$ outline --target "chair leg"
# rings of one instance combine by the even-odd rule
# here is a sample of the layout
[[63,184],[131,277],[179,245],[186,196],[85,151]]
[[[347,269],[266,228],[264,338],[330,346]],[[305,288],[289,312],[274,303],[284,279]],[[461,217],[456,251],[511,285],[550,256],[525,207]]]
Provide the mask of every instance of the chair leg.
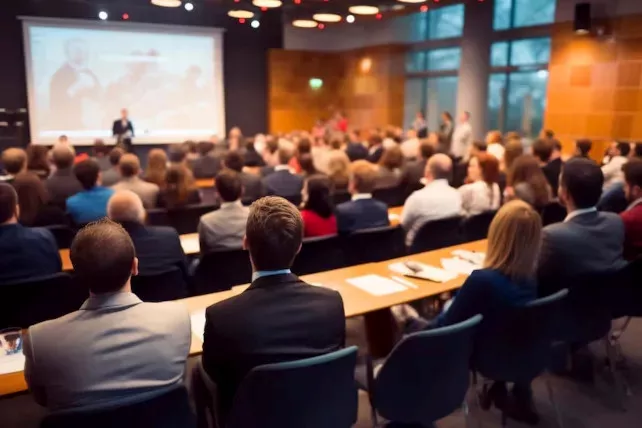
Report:
[[557,401],[555,398],[553,388],[550,381],[550,376],[547,374],[545,374],[545,382],[547,390],[549,395],[549,399],[553,405],[557,422],[558,428],[563,428],[563,421]]

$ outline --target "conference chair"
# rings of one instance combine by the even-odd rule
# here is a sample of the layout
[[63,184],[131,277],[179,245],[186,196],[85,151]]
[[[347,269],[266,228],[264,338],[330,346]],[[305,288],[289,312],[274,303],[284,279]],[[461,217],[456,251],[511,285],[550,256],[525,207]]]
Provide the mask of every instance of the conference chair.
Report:
[[386,203],[389,207],[393,207],[402,206],[404,203],[404,188],[398,184],[397,186],[384,188],[378,188],[373,191],[373,198]]
[[184,386],[180,385],[158,395],[142,398],[136,398],[114,405],[98,405],[77,409],[55,412],[45,417],[41,423],[40,428],[110,428],[117,427],[192,428],[196,427],[195,418],[190,407],[187,392]]
[[562,222],[565,218],[567,214],[566,208],[560,204],[556,199],[545,206],[540,213],[542,220],[544,226],[555,223]]
[[422,225],[416,234],[408,250],[409,254],[414,254],[422,252],[430,251],[455,245],[462,243],[462,238],[460,228],[462,218],[458,216],[443,219],[430,221]]
[[252,270],[248,252],[240,248],[231,250],[212,252],[202,255],[195,272],[193,294],[198,295],[227,290],[234,286],[251,282],[252,278]]
[[0,312],[0,328],[17,327],[25,328],[40,322],[57,318],[79,309],[84,301],[89,296],[86,286],[74,281],[71,276],[65,273],[58,273],[52,275],[8,283],[0,284],[2,292],[2,308]]
[[490,225],[497,211],[487,211],[464,219],[461,226],[462,228],[463,241],[468,242],[486,239],[487,237]]
[[342,246],[344,253],[344,259],[347,266],[375,262],[379,262],[393,258],[402,257],[405,253],[403,229],[399,226],[385,226],[381,227],[360,230],[342,237],[344,241]]
[[[475,343],[471,364],[473,372],[481,375],[488,380],[521,384],[524,388],[529,387],[532,381],[547,369],[552,353],[552,345],[557,335],[556,331],[562,322],[561,317],[566,299],[569,293],[568,289],[563,289],[552,295],[532,301],[524,306],[488,314],[476,332]],[[550,383],[546,380],[549,396],[555,408],[558,424],[562,426],[560,416]],[[507,414],[502,411],[502,425],[506,426]]]
[[169,225],[175,228],[180,236],[182,234],[196,233],[201,216],[213,211],[219,209],[220,205],[216,204],[211,204],[207,205],[201,204],[194,204],[179,208],[168,210],[167,213],[169,220]]
[[367,390],[371,405],[373,426],[377,427],[377,413],[391,422],[420,427],[432,427],[434,422],[448,415],[463,406],[467,418],[467,407],[465,399],[469,384],[469,360],[472,354],[474,333],[483,318],[480,314],[457,324],[411,334],[403,338],[395,347],[374,375],[371,359],[368,359],[367,376],[367,384],[363,382],[363,373],[358,373],[357,378],[362,388]]
[[146,224],[153,226],[170,226],[170,221],[167,210],[163,208],[155,208],[153,209],[148,209],[146,212]]
[[133,276],[131,282],[132,290],[143,302],[160,302],[180,299],[188,296],[187,284],[184,273],[180,268],[176,267],[166,272],[154,275],[141,275]]
[[332,196],[333,201],[334,205],[338,205],[342,203],[347,202],[351,200],[351,195],[348,191],[344,190],[340,191],[335,191]]
[[341,241],[339,235],[331,235],[322,237],[308,238],[304,239],[302,245],[301,250],[295,259],[291,270],[298,275],[302,275],[325,271],[339,268],[344,266],[343,255],[341,248]]
[[290,195],[284,196],[278,195],[276,196],[280,196],[287,200],[297,207],[302,204],[302,198],[301,194],[297,194],[295,195]]
[[71,244],[75,236],[75,230],[70,227],[66,225],[53,225],[44,227],[52,233],[56,241],[57,245],[59,249],[67,249],[71,247]]

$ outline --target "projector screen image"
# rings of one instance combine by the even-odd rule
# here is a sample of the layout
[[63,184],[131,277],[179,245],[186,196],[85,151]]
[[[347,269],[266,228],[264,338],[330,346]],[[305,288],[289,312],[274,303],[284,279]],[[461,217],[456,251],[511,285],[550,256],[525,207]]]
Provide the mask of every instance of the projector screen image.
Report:
[[24,19],[24,27],[31,134],[33,143],[52,144],[62,134],[67,135],[72,144],[91,144],[97,137],[112,143],[112,123],[120,117],[121,108],[127,109],[134,128],[133,144],[181,142],[188,139],[205,139],[225,132],[223,91],[222,32],[216,29],[193,30],[180,27],[127,24],[123,25],[79,21]]

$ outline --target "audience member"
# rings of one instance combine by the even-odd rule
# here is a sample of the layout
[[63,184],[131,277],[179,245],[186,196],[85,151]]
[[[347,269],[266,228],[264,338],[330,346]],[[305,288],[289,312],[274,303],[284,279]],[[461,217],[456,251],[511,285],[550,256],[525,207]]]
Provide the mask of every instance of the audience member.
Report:
[[507,174],[509,173],[515,160],[524,154],[524,149],[522,143],[520,139],[512,139],[507,141],[504,150],[504,156],[500,160],[501,164],[500,165],[501,170]]
[[396,187],[400,184],[402,176],[402,168],[404,161],[403,155],[401,149],[397,146],[393,146],[393,147],[385,149],[380,159],[379,164],[377,180],[375,187],[378,188],[391,188]]
[[278,163],[278,154],[277,152],[279,147],[278,142],[273,136],[267,136],[265,141],[266,145],[265,149],[263,152],[263,159],[266,167],[275,167]]
[[462,112],[459,123],[454,130],[452,140],[452,153],[455,158],[465,158],[468,154],[473,141],[473,135],[472,128],[469,121],[470,119],[470,112]]
[[144,175],[144,180],[157,185],[162,190],[166,185],[166,175],[168,167],[168,160],[166,152],[162,149],[151,149],[148,155],[147,166]]
[[99,220],[107,215],[107,204],[114,191],[113,189],[101,186],[100,181],[101,174],[99,165],[94,159],[88,159],[79,163],[74,166],[74,172],[76,177],[81,184],[84,190],[68,198],[66,202],[66,208],[74,223],[79,225]]
[[123,155],[119,162],[119,167],[121,179],[113,188],[115,191],[130,190],[139,196],[142,201],[145,208],[150,209],[156,207],[159,191],[159,186],[153,183],[144,181],[139,177],[140,171],[140,161],[136,155],[127,153]]
[[109,159],[110,148],[103,142],[104,141],[99,139],[95,140],[93,150],[94,159],[97,163],[101,172],[107,171],[111,166]]
[[72,146],[63,144],[56,144],[52,150],[52,159],[56,169],[49,177],[46,182],[46,187],[52,203],[64,208],[66,200],[70,197],[83,190],[83,187],[76,177],[73,171],[75,152]]
[[554,144],[553,140],[547,139],[537,139],[532,146],[533,155],[538,159],[540,167],[551,187],[553,197],[557,197],[557,190],[559,186],[559,176],[561,172],[562,162],[560,157],[552,159],[554,148]]
[[179,236],[174,228],[161,226],[148,226],[144,224],[146,213],[141,199],[134,191],[124,190],[119,190],[110,198],[107,208],[108,217],[115,222],[120,223],[130,236],[134,244],[136,255],[138,259],[138,268],[140,275],[151,276],[169,272],[178,268],[187,276],[186,260]]
[[555,135],[553,131],[552,130],[548,130],[543,128],[540,132],[538,138],[541,139],[546,140],[550,140],[554,139]]
[[7,148],[2,153],[2,161],[6,174],[0,177],[0,182],[11,183],[16,175],[27,170],[27,153],[23,149],[17,148]]
[[414,159],[420,156],[420,141],[417,137],[417,133],[414,129],[410,129],[407,132],[406,140],[401,143],[400,148],[403,154],[404,158],[409,159]]
[[611,157],[608,163],[602,166],[602,172],[604,176],[604,189],[606,189],[617,183],[622,183],[624,180],[624,174],[622,170],[623,165],[627,163],[630,150],[630,144],[625,142],[618,142],[613,149]]
[[267,197],[257,201],[251,206],[243,246],[248,249],[254,273],[252,284],[245,292],[208,307],[206,314],[202,362],[205,371],[217,386],[218,401],[223,426],[230,410],[236,390],[249,371],[260,365],[307,358],[321,355],[341,349],[345,341],[345,322],[342,298],[337,292],[328,288],[309,286],[290,272],[290,268],[302,245],[303,227],[301,216],[296,207],[282,198]]
[[0,255],[0,285],[23,280],[51,275],[61,271],[61,263],[56,242],[51,232],[45,229],[25,227],[18,222],[20,211],[16,191],[10,184],[0,183]]
[[401,181],[404,185],[405,189],[404,192],[408,195],[410,194],[419,187],[424,174],[427,162],[435,153],[435,146],[427,141],[423,140],[420,145],[419,150],[420,156],[414,160],[408,161],[403,165]]
[[197,143],[191,140],[187,140],[182,145],[183,149],[186,155],[185,158],[186,163],[191,167],[193,161],[199,157],[199,155]]
[[362,160],[367,158],[369,154],[369,150],[364,145],[362,142],[359,130],[352,130],[348,136],[349,141],[348,142],[344,151],[352,163],[357,160]]
[[224,167],[237,172],[241,181],[243,190],[243,196],[242,200],[250,202],[250,203],[264,196],[265,194],[265,189],[262,181],[260,177],[254,174],[243,172],[244,160],[243,156],[237,152],[231,151],[226,154],[223,163]]
[[27,170],[37,175],[41,179],[45,179],[49,176],[51,169],[47,158],[48,150],[47,146],[35,144],[31,143],[26,149],[27,159]]
[[311,155],[312,146],[311,141],[307,138],[301,138],[296,145],[296,155],[291,158],[288,164],[290,170],[299,175],[302,171],[300,163],[300,157],[307,155]]
[[461,186],[458,190],[461,196],[462,212],[465,216],[473,216],[491,210],[497,210],[501,203],[501,195],[499,187],[497,183],[499,175],[499,161],[492,155],[485,153],[481,153],[471,158],[468,165],[468,184]]
[[360,160],[352,163],[350,172],[349,191],[352,195],[352,200],[339,204],[336,208],[337,226],[340,233],[348,233],[364,229],[380,227],[384,227],[389,225],[388,208],[386,204],[380,201],[373,199],[372,194],[376,184],[377,176],[376,166],[364,160]]
[[642,158],[642,142],[638,142],[634,144],[633,151],[633,156],[636,158]]
[[382,156],[384,151],[383,144],[383,140],[380,135],[374,134],[369,138],[368,145],[369,145],[367,158],[365,159],[374,164],[378,163]]
[[170,165],[185,165],[187,157],[188,152],[188,148],[183,144],[171,144],[168,149],[167,155]]
[[589,158],[589,154],[592,148],[592,141],[588,139],[581,139],[576,141],[576,146],[574,155],[577,157],[588,158]]
[[328,155],[328,175],[331,181],[334,192],[347,191],[349,180],[350,160],[344,151],[331,151]]
[[167,170],[165,180],[166,185],[164,189],[160,190],[158,197],[157,206],[160,208],[174,209],[183,207],[192,204],[197,204],[201,202],[200,194],[191,175],[188,175],[188,169],[182,165],[178,166],[174,165]]
[[520,199],[528,203],[537,210],[541,209],[549,203],[552,198],[552,191],[549,184],[540,167],[536,158],[530,155],[523,155],[516,158],[508,174],[507,182],[508,186],[505,191],[505,196],[506,200]]
[[332,184],[329,178],[323,175],[314,175],[307,178],[304,185],[303,192],[303,204],[301,212],[304,228],[304,237],[317,237],[329,235],[333,235],[337,233],[337,224],[334,204],[331,197],[332,189]]
[[452,144],[452,140],[454,129],[453,119],[450,113],[444,110],[441,115],[441,122],[439,126],[439,131],[438,152],[447,154],[451,152]]
[[627,163],[623,167],[625,183],[624,191],[629,205],[625,211],[620,214],[622,220],[624,224],[625,232],[624,254],[626,258],[631,260],[642,254],[642,159],[633,159]]
[[564,222],[552,224],[544,228],[542,250],[538,275],[542,278],[555,278],[561,276],[572,276],[617,269],[625,265],[622,256],[625,231],[623,223],[617,214],[596,211],[595,207],[601,195],[604,178],[599,166],[590,159],[576,158],[570,160],[564,165],[560,179],[559,200],[566,207],[568,214]]
[[303,178],[292,173],[288,165],[294,154],[291,148],[287,147],[282,147],[278,149],[279,165],[274,167],[274,172],[263,178],[263,183],[268,195],[274,195],[283,197],[290,200],[295,200],[299,199],[303,185]]
[[415,118],[412,123],[412,129],[417,133],[417,137],[421,139],[426,138],[428,133],[428,129],[427,124],[423,111],[416,111]]
[[120,174],[119,165],[120,159],[124,153],[123,149],[116,147],[110,151],[109,156],[109,160],[111,167],[107,170],[102,173],[102,185],[106,187],[110,187],[114,185],[119,182],[121,178]]
[[300,169],[300,174],[304,177],[308,177],[313,175],[320,174],[315,167],[313,158],[311,154],[307,153],[299,156],[298,161]]
[[25,377],[35,401],[53,411],[113,405],[159,394],[183,383],[185,367],[191,341],[190,318],[185,306],[177,302],[143,303],[131,290],[131,276],[138,274],[138,262],[132,241],[122,227],[107,220],[92,224],[80,231],[73,242],[70,253],[77,281],[87,284],[90,295],[80,309],[60,318],[31,326],[24,337]]
[[265,147],[263,146],[265,145],[264,141],[261,143],[257,142],[257,137],[253,140],[248,140],[245,146],[244,161],[244,166],[251,168],[257,168],[265,166],[265,162],[259,151],[256,147],[257,145]]
[[20,210],[19,221],[23,226],[34,227],[41,227],[53,225],[67,225],[69,222],[64,210],[57,206],[49,204],[49,199],[43,182],[39,179],[37,175],[31,172],[17,174],[12,184],[17,194]]
[[427,222],[451,217],[460,216],[462,209],[462,201],[460,193],[448,184],[452,174],[452,161],[450,157],[441,153],[433,156],[428,160],[424,175],[426,186],[410,195],[404,205],[400,220],[401,224],[406,231],[406,245],[410,246],[420,228]]
[[198,235],[202,254],[219,251],[241,248],[247,220],[249,213],[249,209],[241,204],[241,198],[243,190],[241,178],[239,173],[230,169],[224,169],[217,176],[215,182],[216,190],[222,206],[218,209],[202,216],[198,226]]
[[494,130],[487,133],[485,141],[487,145],[487,152],[492,155],[496,157],[500,162],[504,159],[505,148],[504,147],[503,140],[501,132],[497,130]]

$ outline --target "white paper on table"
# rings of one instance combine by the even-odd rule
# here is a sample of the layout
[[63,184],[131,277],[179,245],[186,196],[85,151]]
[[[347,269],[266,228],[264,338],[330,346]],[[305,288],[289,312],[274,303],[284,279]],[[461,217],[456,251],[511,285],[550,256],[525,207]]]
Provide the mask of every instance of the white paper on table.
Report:
[[191,323],[192,333],[196,336],[202,341],[204,341],[205,316],[205,310],[201,310],[191,314]]
[[181,241],[181,245],[185,254],[196,254],[200,253],[200,244],[198,238],[193,238],[195,239],[189,238],[191,239],[182,239]]
[[449,272],[460,274],[469,275],[475,270],[480,267],[467,261],[459,258],[442,258],[441,261],[442,267]]
[[423,270],[419,272],[415,273],[402,262],[398,262],[389,265],[389,269],[397,273],[404,275],[410,275],[435,282],[443,283],[451,280],[457,277],[459,273],[446,270],[433,266],[417,262],[414,263]]
[[372,274],[348,279],[347,278],[346,282],[366,292],[375,296],[382,296],[408,290],[405,286],[388,278],[378,275]]
[[0,356],[0,374],[5,374],[17,372],[24,370],[25,356],[21,353],[17,354]]
[[465,250],[455,250],[451,252],[453,255],[480,267],[483,265],[485,258],[485,252],[476,252]]

